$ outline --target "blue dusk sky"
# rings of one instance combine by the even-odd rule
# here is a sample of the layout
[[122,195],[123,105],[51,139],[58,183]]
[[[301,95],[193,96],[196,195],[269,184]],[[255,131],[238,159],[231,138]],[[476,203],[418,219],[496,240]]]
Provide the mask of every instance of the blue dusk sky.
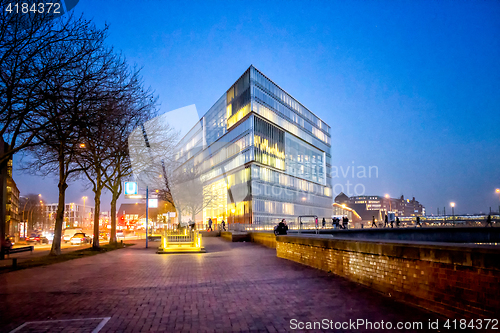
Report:
[[[333,184],[335,193],[382,195],[414,197],[422,203],[430,214],[444,207],[451,213],[450,202],[456,202],[456,214],[488,212],[490,206],[497,212],[500,200],[494,192],[500,185],[500,1],[263,1],[201,1],[81,1],[73,10],[95,21],[98,26],[109,24],[108,44],[124,55],[130,63],[141,67],[145,82],[158,93],[162,113],[194,103],[200,113],[204,113],[237,79],[252,64],[332,127]],[[22,193],[42,193],[46,201],[57,202],[57,184],[55,180],[38,178],[15,172],[15,179]],[[83,194],[92,199],[92,192],[83,189],[82,182],[70,184],[67,201],[80,202]],[[379,170],[364,178],[357,172],[371,166]],[[103,210],[109,209],[109,195],[103,199]]]

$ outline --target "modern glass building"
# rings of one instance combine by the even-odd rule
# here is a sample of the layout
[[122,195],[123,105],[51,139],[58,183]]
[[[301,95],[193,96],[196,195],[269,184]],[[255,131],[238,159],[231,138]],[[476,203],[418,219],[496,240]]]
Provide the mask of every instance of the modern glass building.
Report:
[[207,200],[202,210],[204,223],[210,218],[216,221],[223,219],[232,223],[264,224],[275,223],[283,218],[295,222],[298,216],[313,215],[329,218],[332,214],[331,159],[330,150],[331,144],[330,127],[300,103],[255,68],[251,66],[219,99],[183,139],[176,157],[184,169],[194,168],[199,171],[205,193],[210,193],[211,199]]

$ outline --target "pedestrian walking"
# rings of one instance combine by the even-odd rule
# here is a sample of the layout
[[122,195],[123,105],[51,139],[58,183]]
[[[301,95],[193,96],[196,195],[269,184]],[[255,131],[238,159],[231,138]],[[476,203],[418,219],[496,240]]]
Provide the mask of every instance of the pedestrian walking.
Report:
[[326,221],[324,217],[322,220],[322,228],[325,228],[326,224]]
[[400,228],[398,227],[400,227],[400,222],[399,217],[396,217],[396,227]]
[[343,228],[346,229],[348,228],[349,221],[348,217],[345,217],[344,226]]
[[223,220],[222,219],[221,225],[223,230],[226,231],[225,225],[225,221]]
[[420,217],[418,216],[417,215],[416,220],[417,226],[418,224],[421,228],[422,226],[422,225],[420,221]]
[[493,227],[492,222],[491,215],[488,215],[486,222],[485,228],[486,227],[489,225],[492,227]]
[[384,228],[388,226],[389,224],[388,220],[388,216],[386,213],[384,223]]
[[208,223],[208,227],[207,231],[213,231],[212,227],[212,223],[213,223],[211,219],[212,218],[209,218]]
[[318,219],[316,216],[315,221],[315,226],[317,230],[318,228]]
[[370,226],[377,228],[376,221],[375,223],[375,218],[376,217],[372,216],[372,225]]

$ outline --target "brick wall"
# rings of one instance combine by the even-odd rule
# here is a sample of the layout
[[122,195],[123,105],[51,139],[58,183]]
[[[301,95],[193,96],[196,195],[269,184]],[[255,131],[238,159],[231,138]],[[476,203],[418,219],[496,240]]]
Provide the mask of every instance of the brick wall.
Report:
[[454,246],[441,243],[427,243],[386,241],[382,242],[364,240],[332,239],[323,239],[316,237],[278,236],[276,244],[278,257],[291,260],[345,277],[351,280],[370,287],[397,299],[423,307],[450,317],[463,318],[495,318],[500,312],[500,249],[482,248],[475,246]]
[[231,241],[232,241],[232,233],[230,232],[226,232],[222,231],[221,233],[221,237],[226,240]]
[[256,232],[250,232],[250,241],[272,248],[276,248],[276,237],[274,233],[268,232],[260,232],[262,233]]
[[250,241],[249,233],[243,232],[228,231],[224,232],[225,231],[221,232],[221,237],[229,241],[233,242],[237,242]]

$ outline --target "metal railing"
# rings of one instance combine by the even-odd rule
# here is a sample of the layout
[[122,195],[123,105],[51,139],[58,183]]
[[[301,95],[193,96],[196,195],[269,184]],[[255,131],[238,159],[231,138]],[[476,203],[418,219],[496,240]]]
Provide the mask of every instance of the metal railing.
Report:
[[[391,228],[391,223],[384,227],[384,221],[377,221],[376,224],[378,229],[397,228],[413,228],[417,227],[434,228],[455,226],[470,227],[486,226],[486,216],[469,216],[441,217],[425,216],[420,218],[420,225],[418,225],[415,218],[404,217],[400,218],[401,224],[398,227],[394,221]],[[302,230],[307,231],[336,230],[343,228],[333,225],[331,219],[326,221],[325,228],[322,224],[322,218],[320,218],[317,227],[315,221],[303,221],[301,226],[297,221],[287,221],[288,230],[294,232],[298,232]],[[272,232],[278,223],[245,224],[235,223],[228,226],[229,230],[241,232],[248,231],[257,231]],[[346,228],[351,229],[365,229],[372,228],[372,221],[363,221],[353,223],[351,220]],[[497,215],[492,215],[492,227],[500,227],[500,217]]]
[[164,236],[169,243],[189,243],[193,242],[196,238],[198,231],[193,230],[189,230],[185,227],[184,230],[165,230],[164,232]]

